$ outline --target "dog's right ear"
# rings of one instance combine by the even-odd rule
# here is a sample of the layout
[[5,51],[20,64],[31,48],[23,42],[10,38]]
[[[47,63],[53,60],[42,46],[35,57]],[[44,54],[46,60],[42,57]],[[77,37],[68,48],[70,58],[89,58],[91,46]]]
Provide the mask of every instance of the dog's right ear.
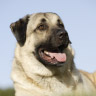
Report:
[[18,43],[19,43],[20,46],[23,46],[26,40],[26,32],[28,21],[30,16],[28,15],[26,16],[11,24],[10,27],[12,31],[12,32],[16,38]]

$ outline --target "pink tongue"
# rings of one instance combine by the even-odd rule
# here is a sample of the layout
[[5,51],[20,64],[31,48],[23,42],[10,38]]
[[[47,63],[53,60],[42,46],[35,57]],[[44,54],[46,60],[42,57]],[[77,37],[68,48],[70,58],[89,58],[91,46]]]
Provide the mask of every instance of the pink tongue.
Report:
[[49,53],[51,52],[48,53],[52,59],[53,58],[55,57],[57,60],[57,61],[61,62],[65,62],[66,60],[66,54],[64,53]]

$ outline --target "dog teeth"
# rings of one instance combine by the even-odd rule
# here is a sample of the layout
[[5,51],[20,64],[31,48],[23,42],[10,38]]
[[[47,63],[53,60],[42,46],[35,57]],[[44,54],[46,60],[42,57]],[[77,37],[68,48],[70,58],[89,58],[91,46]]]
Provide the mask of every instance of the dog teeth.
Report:
[[48,55],[49,53],[46,51],[43,52]]

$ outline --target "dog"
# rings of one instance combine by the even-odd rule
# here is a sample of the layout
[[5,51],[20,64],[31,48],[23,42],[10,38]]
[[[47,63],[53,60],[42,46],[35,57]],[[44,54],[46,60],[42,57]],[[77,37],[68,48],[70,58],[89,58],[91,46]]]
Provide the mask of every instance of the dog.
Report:
[[89,94],[95,94],[94,96],[96,96],[95,92],[96,92],[96,87],[94,83],[90,77],[86,76],[83,71],[78,70],[75,65],[74,60],[74,51],[72,47],[71,46],[71,42],[69,36],[61,19],[56,13],[47,12],[45,13],[35,13],[31,15],[26,15],[26,16],[11,24],[10,27],[17,41],[17,43],[15,51],[15,55],[13,61],[12,73],[11,76],[14,83],[15,91],[15,96],[92,96]]

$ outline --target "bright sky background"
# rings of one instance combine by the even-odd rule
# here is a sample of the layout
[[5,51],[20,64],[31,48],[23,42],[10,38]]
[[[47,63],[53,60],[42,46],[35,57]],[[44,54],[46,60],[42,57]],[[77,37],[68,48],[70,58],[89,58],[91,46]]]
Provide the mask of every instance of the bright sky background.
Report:
[[12,62],[14,55],[14,51],[16,43],[16,41],[9,27],[11,23],[26,15],[26,14],[30,14],[38,12],[54,12],[58,14],[62,19],[64,21],[65,27],[69,34],[70,38],[72,42],[72,45],[75,51],[75,61],[77,68],[85,70],[89,72],[92,72],[96,70],[96,0],[0,0],[0,41],[0,88],[8,87],[9,86],[13,86],[10,77],[11,70],[12,66]]

